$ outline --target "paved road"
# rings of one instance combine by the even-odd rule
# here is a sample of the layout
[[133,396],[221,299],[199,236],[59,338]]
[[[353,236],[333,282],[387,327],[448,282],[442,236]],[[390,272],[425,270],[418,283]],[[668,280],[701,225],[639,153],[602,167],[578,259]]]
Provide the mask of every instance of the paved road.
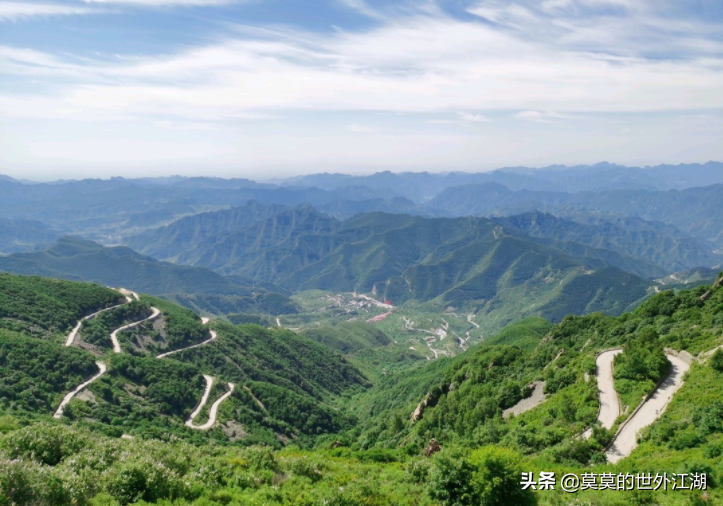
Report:
[[203,394],[201,401],[196,409],[191,414],[185,424],[187,427],[198,430],[208,430],[215,424],[217,416],[218,409],[221,403],[229,397],[234,392],[234,383],[228,383],[229,391],[220,397],[213,403],[209,411],[209,418],[207,422],[201,425],[195,425],[193,421],[200,413],[207,402],[213,385],[214,379],[213,377],[207,375],[203,375],[206,382],[206,388]]
[[596,359],[600,407],[598,418],[599,424],[607,429],[612,428],[616,419],[620,416],[620,404],[618,395],[614,388],[613,369],[613,363],[615,356],[623,352],[620,348],[602,353]]
[[72,391],[67,394],[63,399],[60,405],[54,414],[54,418],[59,419],[63,416],[64,409],[73,398],[85,388],[93,382],[102,376],[106,372],[107,368],[105,363],[101,362],[96,362],[99,369],[99,373],[82,383]]
[[666,355],[672,365],[671,370],[658,388],[622,429],[606,453],[608,461],[614,463],[629,455],[637,445],[637,435],[640,430],[653,423],[664,411],[673,396],[683,384],[683,376],[689,369],[691,365],[672,355]]
[[147,321],[157,318],[161,314],[160,310],[154,307],[151,307],[153,313],[148,317],[143,319],[121,327],[113,331],[110,336],[113,344],[113,349],[114,353],[121,353],[121,349],[120,344],[117,338],[118,333],[129,329],[137,326]]

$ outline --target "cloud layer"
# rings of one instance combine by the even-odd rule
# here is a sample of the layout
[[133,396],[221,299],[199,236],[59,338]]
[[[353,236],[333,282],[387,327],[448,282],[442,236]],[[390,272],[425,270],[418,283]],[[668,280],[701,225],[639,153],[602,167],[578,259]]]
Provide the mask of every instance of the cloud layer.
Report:
[[[432,135],[423,128],[494,127],[523,123],[540,125],[584,124],[589,128],[606,116],[637,115],[633,123],[643,123],[656,115],[713,115],[723,109],[723,44],[714,21],[678,11],[679,3],[636,0],[547,0],[543,2],[505,2],[494,0],[469,5],[462,16],[449,14],[431,2],[414,11],[382,12],[359,0],[344,0],[341,4],[375,22],[364,29],[319,31],[275,26],[227,25],[223,33],[205,44],[160,55],[123,54],[110,56],[68,55],[9,45],[0,47],[0,75],[42,84],[0,94],[0,114],[14,121],[37,120],[104,124],[143,122],[175,125],[174,131],[186,129],[181,124],[228,129],[233,122],[264,121],[293,118],[282,127],[289,132],[295,124],[299,132],[324,134],[329,116],[343,115],[344,129],[362,139],[393,133],[395,121],[367,115],[405,115],[416,120],[403,126],[410,135]],[[146,6],[218,4],[222,0],[112,0]],[[23,3],[11,8],[0,7],[0,19],[19,19]],[[33,4],[33,8],[51,15],[53,6]],[[84,8],[73,8],[79,12],[55,12],[59,14],[85,13]],[[451,129],[444,136],[459,135]]]

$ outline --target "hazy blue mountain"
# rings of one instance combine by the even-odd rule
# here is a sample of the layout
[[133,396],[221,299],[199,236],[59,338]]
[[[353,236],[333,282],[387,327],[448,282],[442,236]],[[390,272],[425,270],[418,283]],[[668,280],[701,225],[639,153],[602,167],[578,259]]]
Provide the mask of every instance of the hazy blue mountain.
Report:
[[214,178],[127,179],[113,178],[109,180],[66,181],[28,185],[13,180],[0,180],[0,217],[38,220],[52,227],[106,243],[116,243],[121,236],[135,234],[149,227],[162,225],[181,217],[241,205],[254,200],[270,204],[295,205],[306,203],[339,207],[339,202],[349,202],[346,206],[353,206],[352,201],[371,201],[358,209],[387,206],[389,210],[408,208],[408,203],[378,203],[374,199],[390,200],[398,195],[392,190],[378,190],[356,185],[330,191],[317,188],[291,188],[259,184],[242,180],[226,180]]
[[230,278],[222,276],[206,268],[178,265],[159,261],[138,253],[127,247],[106,248],[96,243],[72,237],[64,237],[47,250],[31,253],[18,253],[0,258],[0,270],[22,275],[38,275],[78,281],[89,281],[109,286],[122,287],[163,297],[200,311],[222,314],[236,312],[277,314],[295,312],[295,305],[278,288],[275,292],[268,286],[253,286],[250,281],[244,282],[243,278]]
[[17,219],[8,219],[0,217],[0,254],[7,254],[11,253],[36,250],[54,243],[62,234],[57,231],[52,229],[41,222],[35,220]]
[[573,193],[521,190],[515,191],[498,184],[483,184],[446,189],[424,206],[429,213],[450,216],[498,216],[518,214],[538,210],[561,216],[574,216],[581,211],[589,217],[599,212],[604,216],[614,215],[620,218],[631,216],[672,225],[693,236],[709,241],[718,248],[723,247],[723,227],[719,226],[723,218],[723,184],[677,190],[659,191],[625,190]]
[[353,217],[355,214],[374,212],[382,212],[396,214],[403,214],[426,215],[426,212],[412,201],[403,197],[395,197],[390,199],[385,199],[377,198],[365,200],[338,200],[317,206],[318,210],[334,217],[342,220]]
[[460,305],[485,306],[490,312],[504,305],[504,311],[511,311],[520,300],[530,301],[527,310],[554,320],[565,313],[598,310],[618,312],[644,297],[650,283],[635,275],[624,272],[616,263],[624,264],[648,277],[665,274],[663,270],[615,252],[559,241],[543,242],[484,218],[429,218],[400,214],[366,213],[341,222],[308,206],[281,208],[254,203],[243,207],[184,218],[164,227],[146,232],[129,240],[129,245],[157,258],[211,268],[222,274],[236,274],[278,284],[291,291],[311,289],[370,292],[398,303],[414,300],[439,306]]
[[352,176],[340,174],[315,174],[282,180],[280,184],[300,186],[311,186],[330,190],[352,185],[361,185],[376,189],[388,188],[407,198],[419,203],[434,197],[443,189],[473,184],[498,183],[514,190],[533,190],[573,192],[588,191],[605,191],[618,189],[666,190],[705,186],[723,182],[723,163],[713,162],[702,164],[661,165],[641,168],[623,166],[605,162],[589,166],[570,166],[558,165],[535,169],[523,167],[504,168],[488,172],[474,173],[453,172],[449,173],[393,173],[388,171],[362,176]]
[[659,266],[669,272],[675,272],[699,266],[711,266],[723,262],[723,256],[712,253],[712,245],[675,229],[637,219],[625,219],[617,220],[620,225],[603,221],[592,223],[580,223],[570,220],[556,217],[548,213],[534,211],[527,213],[507,217],[493,218],[497,222],[508,227],[514,227],[533,237],[550,238],[587,245],[598,249],[609,250],[631,257],[642,259]]

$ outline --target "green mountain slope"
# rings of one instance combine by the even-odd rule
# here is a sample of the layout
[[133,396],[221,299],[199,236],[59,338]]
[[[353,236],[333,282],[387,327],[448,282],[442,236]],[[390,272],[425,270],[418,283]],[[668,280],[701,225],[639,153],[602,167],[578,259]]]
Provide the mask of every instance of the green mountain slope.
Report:
[[516,228],[533,237],[547,238],[587,245],[599,249],[614,251],[623,255],[645,260],[661,267],[668,273],[684,270],[699,266],[711,266],[723,262],[723,256],[714,254],[711,245],[682,233],[675,235],[650,228],[635,227],[631,220],[620,225],[603,221],[587,224],[556,217],[550,214],[535,211],[530,213],[493,219],[504,226]]
[[[370,386],[360,371],[326,347],[288,331],[264,329],[255,325],[236,326],[221,322],[204,325],[193,311],[154,297],[144,295],[83,323],[71,348],[65,346],[65,335],[81,317],[126,300],[117,292],[92,284],[1,274],[0,279],[0,393],[0,411],[27,420],[49,420],[63,396],[87,378],[99,372],[95,362],[103,362],[108,369],[65,408],[62,419],[115,437],[124,434],[165,439],[174,436],[194,442],[212,438],[225,445],[236,439],[245,445],[263,441],[274,446],[289,438],[304,438],[348,427],[352,420],[340,406],[342,397]],[[218,386],[211,394],[220,397],[227,382],[235,383],[235,390],[219,409],[219,424],[209,432],[193,431],[182,424],[200,400],[205,387],[202,374],[213,375]],[[152,307],[160,309],[160,316],[118,334],[120,353],[112,352],[110,331],[149,316]],[[157,358],[157,354],[196,346],[163,358]]]
[[0,218],[0,254],[8,254],[17,252],[38,250],[41,247],[49,245],[55,242],[61,236],[58,232],[38,221],[33,220]]
[[718,225],[723,217],[720,202],[723,196],[723,184],[714,184],[710,186],[664,191],[626,190],[613,190],[598,192],[588,191],[576,193],[566,193],[558,191],[536,191],[526,190],[514,191],[500,184],[490,183],[445,189],[424,205],[425,210],[433,215],[452,216],[468,215],[481,216],[512,215],[534,211],[548,212],[561,217],[570,216],[574,219],[579,213],[610,215],[617,217],[635,217],[651,221],[659,221],[677,228],[698,239],[711,243],[717,248],[723,247],[723,233]]
[[[264,445],[238,449],[235,443],[274,442],[274,433],[294,426],[286,420],[303,419],[296,429],[308,431],[308,422],[323,424],[335,411],[318,402],[307,411],[302,393],[339,381],[338,364],[329,360],[326,372],[316,375],[302,362],[292,362],[298,353],[315,363],[330,359],[320,346],[282,331],[276,339],[258,326],[218,327],[226,356],[239,341],[244,351],[233,358],[234,369],[243,369],[242,355],[254,355],[249,370],[256,364],[282,378],[276,364],[289,363],[310,377],[309,385],[297,384],[295,391],[263,381],[250,381],[221,408],[222,427],[205,434],[180,428],[178,422],[192,407],[195,392],[202,387],[201,370],[226,378],[194,356],[205,348],[196,348],[173,360],[159,360],[142,351],[111,356],[109,373],[80,400],[71,402],[69,414],[74,424],[52,421],[41,413],[62,394],[62,374],[81,376],[90,366],[88,353],[0,328],[0,449],[0,503],[92,506],[130,504],[161,504],[218,506],[228,504],[301,505],[348,504],[436,506],[440,504],[535,504],[553,506],[570,503],[611,505],[636,504],[719,504],[723,474],[723,392],[714,386],[723,381],[723,351],[711,357],[707,352],[723,344],[723,287],[659,293],[632,312],[614,318],[599,314],[566,318],[554,327],[537,320],[522,322],[500,335],[498,341],[523,345],[483,343],[462,356],[382,378],[376,386],[346,401],[361,422],[341,434],[319,435],[314,452],[294,446],[278,452]],[[594,378],[596,351],[613,346],[624,347],[625,364],[647,369],[646,356],[637,345],[642,342],[660,352],[663,346],[688,350],[699,357],[660,419],[642,432],[639,447],[617,465],[604,464],[602,451],[611,434],[596,427],[589,440],[579,436],[596,419],[598,387]],[[707,473],[708,490],[604,491],[589,489],[572,494],[558,489],[520,493],[521,472],[555,472],[558,480],[565,473],[648,473]],[[185,309],[142,295],[140,304],[164,305],[162,321],[173,328],[205,328]],[[519,416],[503,418],[501,412],[525,396],[531,380],[545,380],[547,399]],[[154,339],[155,323],[123,336],[124,349]],[[441,452],[431,457],[422,456],[431,436],[442,442]],[[38,287],[12,296],[25,306]],[[74,364],[78,369],[56,370],[56,359]],[[59,282],[49,281],[44,291],[63,301],[53,289]],[[254,420],[268,432],[232,432],[252,428]],[[422,398],[427,404],[412,420],[411,414]],[[35,280],[10,276],[16,287]],[[344,398],[321,394],[330,403]],[[234,423],[246,415],[242,429]],[[637,364],[628,361],[635,356],[644,360]],[[648,381],[632,379],[640,387]]]
[[[443,444],[497,444],[514,448],[549,464],[574,465],[604,462],[603,450],[612,435],[598,430],[589,441],[577,437],[588,427],[594,426],[598,407],[598,388],[594,378],[596,352],[621,346],[628,360],[615,360],[615,385],[625,405],[633,398],[614,428],[636,407],[642,393],[649,393],[660,376],[659,369],[651,378],[642,373],[654,366],[646,346],[663,356],[663,348],[686,351],[697,357],[682,388],[674,397],[663,417],[642,432],[643,443],[629,458],[628,462],[642,462],[668,469],[692,458],[715,474],[723,471],[713,452],[723,441],[723,391],[711,387],[723,376],[723,351],[719,363],[709,358],[712,352],[723,344],[723,290],[719,282],[717,287],[703,286],[677,293],[668,291],[657,294],[631,313],[612,318],[598,313],[580,317],[568,317],[554,327],[532,320],[511,326],[498,336],[472,348],[464,355],[441,362],[433,369],[421,368],[388,377],[355,400],[361,425],[348,435],[361,446],[423,446],[433,437]],[[541,404],[515,417],[502,418],[502,412],[530,394],[528,387],[534,381],[544,381],[547,398]]]
[[262,286],[252,286],[240,278],[227,278],[207,269],[160,262],[125,247],[106,248],[96,243],[66,236],[45,251],[30,253],[20,253],[0,258],[0,269],[18,274],[50,276],[74,280],[90,281],[112,286],[122,286],[135,290],[162,296],[199,311],[215,314],[225,314],[233,312],[268,313],[292,313],[296,310],[294,304],[284,295]]
[[[254,205],[181,219],[166,227],[147,232],[129,241],[144,252],[161,258],[211,268],[223,273],[245,275],[258,281],[273,282],[291,291],[315,289],[369,293],[398,304],[408,301],[431,304],[437,307],[465,305],[482,308],[485,313],[499,312],[497,329],[510,320],[534,314],[558,321],[569,312],[596,311],[621,312],[646,296],[648,282],[617,269],[608,258],[617,254],[570,243],[541,244],[520,232],[481,218],[430,219],[417,216],[368,213],[340,222],[305,206],[278,210]],[[638,271],[653,275],[662,271],[635,266]],[[593,273],[606,268],[604,277]],[[193,242],[199,235],[203,234],[204,241]],[[623,291],[613,288],[625,285]]]

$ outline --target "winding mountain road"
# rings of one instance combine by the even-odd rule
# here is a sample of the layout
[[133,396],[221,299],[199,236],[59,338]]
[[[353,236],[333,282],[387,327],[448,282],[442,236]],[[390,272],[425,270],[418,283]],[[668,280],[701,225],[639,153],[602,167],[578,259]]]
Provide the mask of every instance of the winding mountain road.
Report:
[[[227,383],[229,391],[217,399],[210,407],[208,421],[201,425],[196,425],[193,421],[200,413],[206,404],[214,382],[214,378],[208,375],[202,375],[206,381],[206,387],[199,404],[185,423],[187,427],[198,430],[208,430],[215,424],[219,407],[223,401],[232,395],[235,387],[233,383]],[[98,373],[79,385],[65,396],[53,416],[57,419],[62,418],[65,408],[76,395],[107,372],[107,367],[105,363],[98,361],[96,363],[99,369]],[[157,308],[151,307],[152,311],[151,315],[143,319],[123,326],[113,331],[110,335],[114,354],[123,352],[117,337],[118,333],[137,326],[147,321],[157,318],[162,312]],[[84,321],[91,319],[101,313],[123,305],[123,303],[97,312],[82,318],[77,324],[66,340],[66,346],[72,345]],[[160,354],[155,358],[159,359],[207,344],[218,338],[216,331],[210,330],[211,338],[201,343],[184,348]],[[118,290],[126,296],[126,303],[132,302],[133,298],[139,300],[138,294],[125,289]],[[208,324],[210,320],[206,317],[201,317],[202,324]],[[265,411],[265,409],[258,399],[254,398]]]
[[107,370],[106,364],[102,362],[95,362],[99,369],[99,373],[82,383],[72,391],[65,396],[54,414],[54,418],[59,419],[62,417],[65,408],[74,397],[89,385],[103,375]]
[[[65,346],[67,347],[72,346],[77,335],[83,323],[94,318],[100,314],[105,312],[119,307],[125,304],[124,303],[103,309],[85,317],[80,320],[69,334],[66,339]],[[126,297],[127,303],[131,300],[127,297]]]
[[161,314],[160,310],[154,307],[151,307],[152,313],[151,315],[141,320],[128,324],[117,329],[112,332],[110,336],[111,340],[113,344],[113,349],[114,353],[121,353],[121,348],[117,336],[118,333],[129,329],[137,326],[147,321],[152,320],[156,318]]
[[76,325],[66,338],[65,346],[72,346],[77,335],[84,321],[89,321],[102,313],[116,308],[133,301],[133,297],[139,300],[138,294],[135,293],[123,288],[118,289],[118,291],[125,296],[126,302],[100,310],[79,320]]
[[209,339],[198,344],[172,351],[161,354],[156,357],[157,359],[161,359],[171,355],[179,353],[188,350],[202,346],[209,343],[217,338],[217,334],[214,330],[209,331],[211,336]]
[[535,381],[529,385],[533,388],[532,394],[528,397],[521,400],[513,406],[503,411],[503,418],[508,418],[511,414],[517,416],[538,406],[546,400],[546,395],[544,392],[545,381]]
[[672,365],[671,369],[663,381],[654,392],[628,421],[619,432],[606,452],[607,460],[614,464],[631,453],[637,445],[637,436],[640,430],[650,425],[662,415],[671,399],[683,384],[683,376],[690,368],[690,364],[671,354],[666,354]]
[[206,381],[206,387],[199,404],[186,421],[185,425],[190,428],[198,430],[208,430],[215,424],[217,416],[218,409],[221,403],[229,397],[233,392],[235,387],[233,383],[227,383],[230,390],[217,399],[212,405],[209,411],[209,417],[206,423],[199,425],[194,424],[194,419],[200,414],[208,400],[215,379],[208,375],[202,375]]
[[620,415],[620,403],[618,395],[614,387],[613,370],[614,357],[622,353],[622,349],[616,349],[601,353],[596,360],[600,408],[597,419],[600,425],[608,429],[612,428],[616,420]]
[[[620,404],[619,397],[614,387],[613,370],[614,357],[623,352],[622,349],[613,349],[599,354],[596,359],[596,373],[598,385],[599,401],[600,406],[597,418],[597,422],[602,426],[608,429],[612,428],[617,418],[620,414]],[[581,436],[587,440],[592,436],[592,428],[588,428]]]

